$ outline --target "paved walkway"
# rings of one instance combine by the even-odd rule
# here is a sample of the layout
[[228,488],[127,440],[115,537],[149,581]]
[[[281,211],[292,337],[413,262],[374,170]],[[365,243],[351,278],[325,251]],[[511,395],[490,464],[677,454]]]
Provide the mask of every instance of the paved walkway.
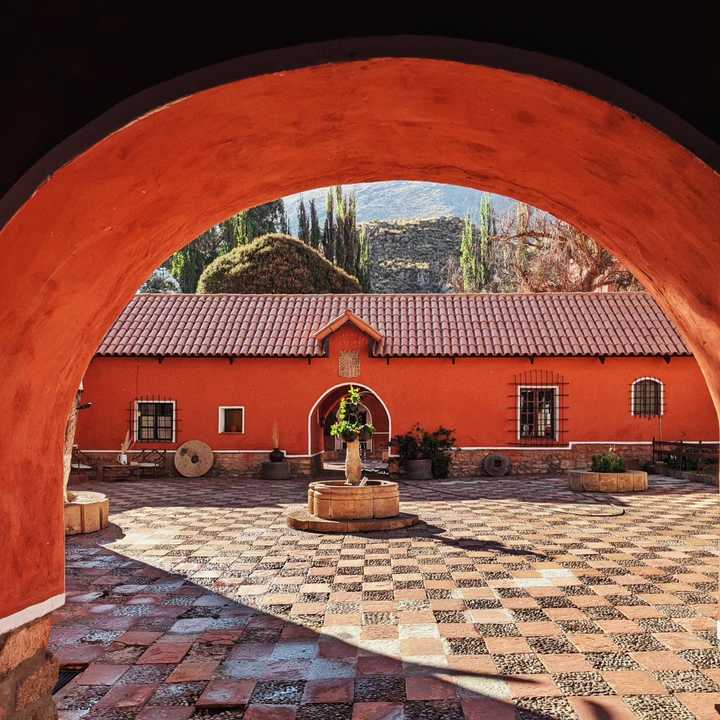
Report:
[[427,524],[383,535],[321,536],[288,529],[283,518],[289,507],[304,501],[304,485],[290,482],[233,482],[219,479],[135,481],[93,486],[111,495],[111,527],[99,534],[69,539],[67,550],[68,603],[55,614],[52,647],[64,665],[87,665],[87,669],[56,695],[62,719],[171,720],[205,717],[252,720],[544,720],[572,718],[718,719],[713,705],[720,702],[720,652],[716,638],[718,500],[711,488],[653,478],[650,492],[617,498],[608,506],[566,491],[562,480],[516,478],[467,482],[435,481],[401,487],[406,510],[418,513]]

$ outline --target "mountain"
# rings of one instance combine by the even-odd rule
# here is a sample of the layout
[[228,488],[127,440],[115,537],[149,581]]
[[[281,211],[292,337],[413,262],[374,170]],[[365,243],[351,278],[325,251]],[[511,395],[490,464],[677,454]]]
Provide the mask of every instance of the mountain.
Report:
[[[429,182],[405,181],[388,181],[384,182],[350,184],[342,186],[346,192],[355,192],[357,196],[359,222],[376,220],[383,221],[410,219],[429,219],[447,216],[462,217],[469,212],[473,215],[477,213],[482,192],[470,188]],[[297,210],[301,197],[308,204],[311,199],[315,199],[321,226],[324,221],[326,187],[285,197],[284,200],[292,231],[297,230]],[[502,214],[512,206],[514,200],[505,196],[492,195],[492,202],[497,214]]]

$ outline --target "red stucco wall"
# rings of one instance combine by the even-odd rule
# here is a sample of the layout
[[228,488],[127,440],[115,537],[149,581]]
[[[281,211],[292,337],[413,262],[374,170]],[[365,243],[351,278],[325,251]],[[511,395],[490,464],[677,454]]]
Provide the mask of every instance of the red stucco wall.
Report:
[[[349,381],[338,374],[338,352],[355,348],[361,352],[361,374],[355,381],[372,389],[389,407],[393,434],[407,430],[416,422],[431,430],[440,425],[455,428],[459,447],[505,446],[515,441],[512,425],[513,375],[530,370],[548,370],[562,375],[566,383],[567,441],[645,441],[657,438],[717,441],[717,418],[705,383],[694,358],[676,357],[668,364],[661,358],[608,358],[604,364],[593,358],[538,358],[532,366],[526,358],[460,358],[453,364],[450,358],[395,358],[387,360],[369,357],[367,337],[348,325],[330,337],[329,357],[312,359],[238,359],[232,364],[225,358],[166,358],[162,363],[150,358],[94,358],[86,374],[84,399],[93,402],[93,408],[82,413],[77,437],[81,447],[96,450],[117,449],[128,427],[129,407],[137,397],[156,396],[176,401],[178,410],[177,443],[164,445],[170,449],[189,439],[201,439],[217,450],[269,450],[272,421],[278,419],[282,447],[290,454],[308,453],[308,414],[319,399],[333,386]],[[630,411],[630,390],[633,380],[647,375],[661,379],[665,388],[665,412],[661,419],[635,418]],[[246,408],[244,435],[218,433],[218,406],[242,405]]]

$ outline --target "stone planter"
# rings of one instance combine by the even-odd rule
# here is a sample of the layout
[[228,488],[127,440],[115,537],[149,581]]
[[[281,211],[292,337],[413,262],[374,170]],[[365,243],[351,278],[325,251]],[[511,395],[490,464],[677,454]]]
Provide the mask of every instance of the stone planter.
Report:
[[634,492],[648,490],[648,477],[645,471],[630,471],[618,473],[602,473],[589,471],[571,470],[569,474],[569,489],[578,492],[590,492],[611,493]]
[[430,459],[415,459],[405,461],[405,478],[411,480],[427,480],[432,479],[432,463]]
[[109,501],[106,495],[97,492],[83,491],[74,493],[72,501],[65,504],[64,509],[65,535],[71,535],[95,532],[108,526],[109,510]]
[[286,461],[278,462],[266,461],[262,463],[262,478],[268,480],[286,480],[290,478],[290,464]]

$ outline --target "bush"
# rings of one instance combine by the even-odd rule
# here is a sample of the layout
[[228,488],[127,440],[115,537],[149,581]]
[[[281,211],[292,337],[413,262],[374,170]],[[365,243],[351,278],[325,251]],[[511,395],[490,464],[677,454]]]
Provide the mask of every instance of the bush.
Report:
[[592,471],[602,473],[611,473],[624,472],[625,468],[624,459],[615,453],[613,449],[608,450],[610,451],[592,457]]
[[283,234],[267,234],[218,257],[204,269],[197,286],[197,293],[273,293],[277,294],[342,293],[359,293],[361,289],[357,279],[331,263],[318,252],[299,240]]
[[455,439],[453,435],[454,431],[441,426],[436,431],[429,433],[418,424],[409,432],[392,439],[397,446],[401,465],[405,465],[406,460],[425,459],[431,460],[432,474],[434,478],[444,478],[448,476],[451,459],[450,451],[454,445]]

